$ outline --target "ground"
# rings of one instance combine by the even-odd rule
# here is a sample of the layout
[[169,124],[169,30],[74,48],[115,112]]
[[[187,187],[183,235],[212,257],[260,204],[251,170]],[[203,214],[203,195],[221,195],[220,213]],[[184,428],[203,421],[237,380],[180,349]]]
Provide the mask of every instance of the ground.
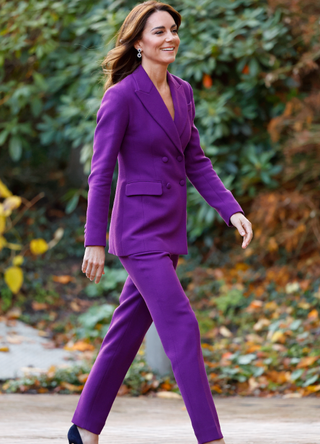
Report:
[[[214,397],[215,402],[226,444],[319,444],[320,436],[320,402],[318,398],[274,398]],[[140,397],[117,396],[105,426],[100,436],[100,444],[138,444],[177,444],[196,444],[196,439],[182,399],[162,399],[158,397],[138,396]],[[9,444],[37,444],[56,444],[67,443],[67,432],[71,424],[71,419],[80,395],[43,394],[39,395],[19,394],[1,394],[0,399],[1,435],[0,441]]]

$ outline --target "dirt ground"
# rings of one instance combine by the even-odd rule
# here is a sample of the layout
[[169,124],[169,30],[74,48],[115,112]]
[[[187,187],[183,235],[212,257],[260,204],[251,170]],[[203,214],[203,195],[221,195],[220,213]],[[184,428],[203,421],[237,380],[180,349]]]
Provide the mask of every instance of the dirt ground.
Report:
[[[320,444],[320,399],[310,397],[297,399],[236,397],[223,398],[214,396],[214,398],[226,444]],[[156,397],[139,397],[117,396],[105,426],[100,436],[100,444],[140,443],[145,444],[172,443],[197,444],[183,400],[175,399],[163,399]],[[23,394],[1,394],[0,399],[0,422],[1,428],[0,443],[13,444],[50,444],[67,443],[67,431],[72,424],[71,419],[80,395],[39,394],[35,395]]]

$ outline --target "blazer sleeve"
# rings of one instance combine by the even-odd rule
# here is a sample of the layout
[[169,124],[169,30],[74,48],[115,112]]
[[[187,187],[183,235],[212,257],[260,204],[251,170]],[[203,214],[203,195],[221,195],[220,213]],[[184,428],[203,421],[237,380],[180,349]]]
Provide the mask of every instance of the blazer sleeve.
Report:
[[100,107],[97,113],[97,124],[95,129],[93,145],[93,154],[91,164],[91,172],[88,178],[89,187],[86,217],[86,222],[84,228],[84,246],[106,246],[106,237],[112,178],[121,144],[128,124],[129,116],[129,110],[126,98],[119,92],[118,88],[112,85],[105,93],[102,99]]
[[230,190],[226,189],[221,180],[213,168],[211,161],[204,153],[200,144],[200,138],[198,130],[194,123],[195,113],[195,104],[191,85],[187,82],[190,90],[190,94],[192,105],[192,127],[190,139],[185,150],[185,160],[186,172],[188,179],[210,206],[217,210],[218,213],[229,227],[233,227],[230,221],[230,217],[237,212],[245,213],[234,197]]

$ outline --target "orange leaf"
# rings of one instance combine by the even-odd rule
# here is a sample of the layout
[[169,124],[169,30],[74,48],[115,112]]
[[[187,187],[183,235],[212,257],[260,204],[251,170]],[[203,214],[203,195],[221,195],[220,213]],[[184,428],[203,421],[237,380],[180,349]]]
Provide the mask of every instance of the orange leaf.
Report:
[[228,352],[227,352],[222,355],[222,359],[227,359],[234,353]]
[[85,383],[87,380],[89,375],[87,372],[86,374],[82,374],[78,376],[78,378],[79,382]]
[[32,306],[33,310],[37,311],[39,310],[43,310],[48,308],[48,304],[44,303],[36,302],[37,301],[32,301]]
[[247,354],[248,353],[254,353],[256,351],[261,349],[261,345],[257,345],[255,344],[250,346],[246,349]]
[[302,368],[311,366],[313,363],[319,359],[320,355],[316,356],[311,356],[303,357],[297,366],[297,368]]
[[203,77],[203,86],[206,88],[211,88],[212,84],[212,79],[210,75],[206,74],[204,74]]
[[278,306],[275,301],[271,301],[265,304],[265,309],[270,310],[274,310],[278,308]]
[[271,371],[267,372],[266,376],[273,382],[280,384],[282,384],[288,381],[290,381],[291,373],[289,372],[282,371],[278,372],[274,370],[275,371]]
[[79,392],[83,389],[84,385],[77,386],[73,384],[71,384],[65,381],[62,381],[61,384],[62,387],[68,389],[70,391],[75,392]]
[[122,396],[127,394],[128,392],[129,394],[129,390],[128,386],[127,386],[124,384],[122,384],[119,389],[117,395],[118,396]]
[[222,390],[219,385],[215,384],[216,385],[211,386],[211,389],[219,393],[222,393]]
[[320,391],[320,384],[318,385],[311,385],[305,388],[307,389],[307,390],[311,392],[315,392]]
[[210,373],[209,377],[210,379],[214,379],[218,377],[219,375],[218,374],[213,372],[214,373]]
[[44,387],[40,387],[37,391],[39,392],[37,393],[46,393],[50,390],[49,389]]
[[249,74],[250,73],[250,69],[248,65],[245,65],[242,71],[243,74]]
[[313,309],[310,313],[309,311],[308,318],[317,318],[319,317],[318,312],[316,309]]
[[[82,351],[93,350],[96,348],[91,344],[89,344],[84,341],[80,341],[82,340],[78,341],[72,346],[67,348],[69,349],[67,350],[75,350]],[[66,347],[65,345],[64,349]]]
[[161,384],[160,387],[164,390],[170,390],[172,388],[172,384],[169,383],[169,382],[165,382]]
[[252,312],[256,310],[258,310],[262,307],[263,303],[262,301],[258,300],[253,300],[250,304],[245,310],[245,311],[249,313]]
[[68,284],[70,282],[74,281],[74,277],[69,275],[61,275],[59,276],[53,275],[53,281],[56,282],[63,284]]

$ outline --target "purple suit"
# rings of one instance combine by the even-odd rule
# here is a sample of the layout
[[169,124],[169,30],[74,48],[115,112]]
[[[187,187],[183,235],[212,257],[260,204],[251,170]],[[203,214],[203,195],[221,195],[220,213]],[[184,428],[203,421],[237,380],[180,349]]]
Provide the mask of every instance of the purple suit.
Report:
[[96,245],[106,246],[106,236],[112,177],[118,158],[118,178],[109,231],[109,253],[120,256],[144,251],[161,250],[176,254],[188,254],[186,223],[187,214],[186,209],[187,202],[186,181],[187,177],[207,202],[216,209],[228,226],[232,226],[229,219],[236,212],[244,212],[229,190],[227,190],[213,168],[210,159],[205,156],[200,144],[199,132],[194,124],[195,108],[192,89],[189,83],[167,71],[167,78],[170,88],[175,110],[174,122],[161,96],[141,64],[140,64],[134,72],[106,91],[97,114],[97,123],[94,139],[94,153],[92,158],[91,173],[88,180],[89,186],[87,216],[85,227],[85,246]]
[[109,233],[109,253],[117,255],[128,274],[109,328],[82,392],[72,419],[72,423],[100,435],[120,386],[152,322],[154,322],[165,351],[171,362],[173,371],[191,420],[192,425],[199,444],[223,438],[203,360],[199,327],[195,314],[176,274],[179,254],[187,254],[186,217],[186,176],[208,203],[218,211],[228,226],[232,226],[229,220],[233,213],[243,211],[229,190],[225,188],[200,146],[199,132],[193,123],[195,112],[192,89],[189,83],[167,72],[167,77],[173,100],[175,115],[174,122],[159,92],[140,64],[136,70],[106,92],[98,112],[91,172],[89,179],[89,190],[87,216],[85,231],[85,246],[94,245],[106,246],[106,235],[111,183],[117,157],[119,164],[118,180]]

